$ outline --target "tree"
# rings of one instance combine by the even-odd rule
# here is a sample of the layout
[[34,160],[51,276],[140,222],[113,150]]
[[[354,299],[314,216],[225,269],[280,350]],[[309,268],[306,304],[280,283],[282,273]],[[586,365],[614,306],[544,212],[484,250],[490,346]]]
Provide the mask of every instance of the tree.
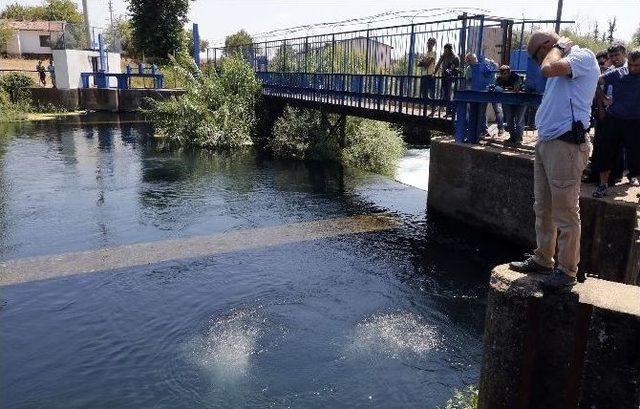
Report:
[[595,52],[607,50],[609,43],[601,38],[594,38],[591,33],[581,33],[576,31],[572,29],[565,29],[561,31],[561,35],[569,37],[578,45],[583,48],[587,48]]
[[23,6],[18,3],[14,3],[6,6],[4,10],[0,14],[0,18],[5,19],[16,20],[20,21],[27,20],[33,20],[33,12],[36,7],[29,7]]
[[243,29],[233,34],[229,35],[225,38],[225,47],[236,47],[238,46],[249,45],[253,43],[253,39],[250,34],[249,34]]
[[131,16],[131,24],[133,32],[133,47],[138,54],[143,54],[148,57],[163,60],[167,59],[169,55],[180,51],[184,48],[183,35],[183,27],[187,20],[187,16],[190,0],[129,0],[128,10]]
[[74,24],[79,24],[84,21],[83,14],[79,11],[76,3],[72,0],[46,0],[39,6],[23,6],[16,2],[7,6],[0,14],[0,18],[15,20],[26,21],[42,20],[49,21],[65,21]]
[[3,49],[6,45],[10,38],[11,39],[14,34],[12,29],[3,21],[0,21],[0,49]]
[[640,47],[640,25],[639,25],[632,37],[632,44],[637,47]]
[[247,61],[252,61],[253,53],[253,38],[243,29],[225,38],[225,43],[224,56],[228,57],[240,55]]
[[115,18],[113,28],[110,24],[105,33],[106,43],[111,46],[112,49],[123,52],[129,56],[136,55],[133,46],[132,29],[130,21],[123,16]]
[[598,41],[600,37],[599,25],[598,21],[595,21],[595,24],[593,32],[593,37],[594,41]]
[[608,34],[607,39],[611,45],[614,41],[614,34],[616,30],[617,22],[617,18],[615,17],[614,16],[613,20],[608,20],[608,31],[607,29]]

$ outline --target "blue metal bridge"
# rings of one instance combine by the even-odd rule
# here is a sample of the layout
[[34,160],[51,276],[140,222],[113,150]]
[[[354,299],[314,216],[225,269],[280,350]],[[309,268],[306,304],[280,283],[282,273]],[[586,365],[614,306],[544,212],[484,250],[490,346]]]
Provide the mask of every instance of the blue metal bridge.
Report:
[[[290,105],[317,108],[327,111],[400,123],[415,123],[427,125],[431,129],[452,130],[455,109],[453,101],[456,91],[470,87],[463,75],[466,65],[464,58],[467,53],[474,53],[481,57],[492,59],[497,64],[511,64],[513,68],[524,70],[527,58],[521,58],[527,36],[536,29],[553,27],[555,20],[541,21],[517,20],[480,15],[469,15],[465,13],[454,18],[388,27],[366,29],[301,37],[261,41],[239,46],[206,49],[207,60],[214,65],[228,55],[240,54],[251,63],[263,85],[263,93],[266,98],[285,102]],[[422,61],[435,52],[436,62],[441,58],[445,44],[451,44],[454,52],[459,56],[460,64],[457,70],[446,70],[442,67],[426,69]],[[433,49],[429,49],[429,39],[436,40]]]

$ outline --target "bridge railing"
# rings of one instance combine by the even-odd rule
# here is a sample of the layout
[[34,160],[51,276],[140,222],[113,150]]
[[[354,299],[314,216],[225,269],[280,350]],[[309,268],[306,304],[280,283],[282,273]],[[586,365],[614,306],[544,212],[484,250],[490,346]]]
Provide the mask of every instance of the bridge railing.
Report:
[[451,44],[454,50],[462,59],[467,51],[479,52],[483,50],[486,56],[501,62],[506,60],[509,51],[503,48],[508,42],[505,34],[512,21],[484,16],[469,16],[465,14],[456,18],[388,27],[365,29],[301,37],[271,40],[230,47],[209,48],[206,52],[208,61],[216,65],[221,58],[233,55],[241,55],[254,66],[255,70],[261,72],[307,72],[359,74],[419,75],[424,71],[418,64],[421,58],[427,56],[429,39],[436,40],[433,50],[440,56],[445,44]]
[[[454,91],[466,85],[462,77],[466,65],[464,59],[466,53],[474,53],[494,60],[497,65],[510,63],[513,49],[521,48],[535,29],[552,28],[556,21],[519,21],[482,15],[462,15],[454,18],[396,26],[365,29],[301,37],[269,40],[231,47],[211,48],[207,50],[207,61],[216,66],[221,59],[234,55],[240,55],[252,65],[263,84],[264,93],[283,97],[406,113],[413,115],[454,116],[450,101]],[[450,44],[460,61],[456,70],[446,70],[444,64],[428,66],[427,61],[435,55],[435,61],[441,61],[445,44]]]
[[442,117],[452,113],[451,97],[453,89],[463,80],[459,77],[445,78],[441,76],[429,78],[425,76],[403,76],[379,74],[346,74],[258,72],[257,75],[263,84],[263,92],[267,95],[297,99],[328,104],[349,106],[403,114]]

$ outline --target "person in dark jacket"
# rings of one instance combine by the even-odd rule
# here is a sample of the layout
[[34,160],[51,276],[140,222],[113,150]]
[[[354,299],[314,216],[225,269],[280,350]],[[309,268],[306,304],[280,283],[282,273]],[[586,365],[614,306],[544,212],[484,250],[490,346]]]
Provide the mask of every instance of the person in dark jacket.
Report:
[[[510,134],[510,136],[507,142],[517,144],[521,143],[523,135],[524,129],[526,106],[522,105],[513,105],[505,104],[503,108],[507,125],[506,128]],[[511,71],[509,65],[504,65],[499,68],[499,73],[496,79],[496,85],[506,91],[519,92],[521,89],[523,84],[522,77]]]

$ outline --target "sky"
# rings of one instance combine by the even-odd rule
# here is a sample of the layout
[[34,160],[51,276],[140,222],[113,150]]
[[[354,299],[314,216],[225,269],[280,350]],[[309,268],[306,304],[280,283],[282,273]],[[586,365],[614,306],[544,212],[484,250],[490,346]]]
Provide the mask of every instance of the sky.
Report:
[[[201,37],[210,41],[211,45],[217,45],[228,34],[244,29],[251,33],[257,33],[276,29],[308,24],[342,20],[349,18],[367,16],[387,11],[420,9],[440,7],[452,7],[452,0],[237,0],[196,0],[191,5],[189,16],[190,22],[198,23]],[[608,19],[617,18],[618,26],[616,37],[628,40],[640,24],[640,0],[564,0],[563,19],[576,20],[582,30],[588,30],[597,19],[601,29],[606,28]],[[543,19],[555,19],[558,0],[457,0],[455,7],[473,7],[488,10],[492,15],[516,18]],[[91,25],[96,26],[105,26],[108,22],[108,0],[88,0]],[[112,0],[115,16],[123,15],[127,13],[125,0]],[[19,4],[28,5],[41,4],[42,0],[20,0]],[[11,3],[16,0],[0,0],[0,9]],[[402,20],[398,20],[393,24],[410,23],[410,15]],[[82,1],[76,0],[81,7]],[[415,21],[421,21],[419,15]]]

